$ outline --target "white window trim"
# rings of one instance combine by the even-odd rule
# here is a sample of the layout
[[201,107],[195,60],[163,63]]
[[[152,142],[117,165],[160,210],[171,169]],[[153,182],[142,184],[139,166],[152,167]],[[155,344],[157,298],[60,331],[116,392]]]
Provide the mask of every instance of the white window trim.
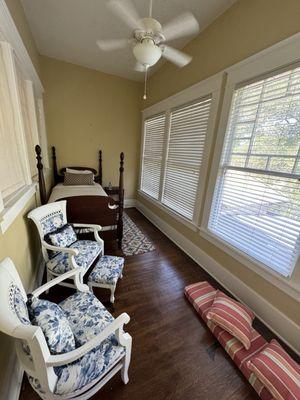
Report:
[[3,209],[1,214],[0,212],[0,230],[3,235],[10,226],[19,215],[22,211],[29,201],[37,191],[37,183],[32,183],[31,185],[27,186],[19,191],[7,205]]
[[[7,43],[12,48],[22,67],[26,79],[32,82],[35,95],[38,100],[42,98],[44,90],[41,81],[24,44],[7,6],[4,0],[0,0],[0,40]],[[29,201],[37,191],[37,183],[32,181],[30,173],[28,177],[28,159],[25,160],[26,168],[27,185],[19,191],[5,204],[4,203],[0,192],[0,233],[4,233],[19,215]],[[43,137],[43,142],[47,145],[46,131],[43,129],[41,133]],[[24,154],[27,154],[27,150],[24,144]],[[15,75],[15,70],[9,72]],[[12,58],[12,51],[10,56]]]
[[[206,174],[216,122],[221,91],[224,74],[219,73],[190,87],[147,108],[142,111],[142,133],[140,161],[139,188],[138,193],[140,195],[184,224],[194,231],[198,231],[200,209],[203,199],[206,178]],[[166,155],[169,135],[166,132],[169,132],[170,111],[174,108],[194,101],[211,94],[212,99],[210,117],[208,125],[204,154],[201,167],[200,179],[204,177],[203,181],[199,184],[197,194],[193,219],[189,220],[172,210],[161,202],[161,198],[163,183],[165,179],[166,167],[165,169],[166,159]],[[144,146],[145,140],[144,125],[146,119],[163,113],[166,113],[166,124],[163,154],[162,171],[160,186],[160,192],[159,199],[157,200],[148,195],[141,190],[141,186]]]
[[207,192],[204,207],[203,216],[199,232],[201,236],[208,240],[236,259],[244,265],[287,293],[292,297],[300,301],[300,273],[296,272],[300,270],[300,256],[297,261],[291,276],[286,278],[257,261],[253,259],[221,239],[207,229],[213,196],[220,163],[233,94],[237,85],[281,68],[300,61],[300,33],[293,36],[227,69],[227,79],[221,115],[214,152],[214,157],[210,172]]

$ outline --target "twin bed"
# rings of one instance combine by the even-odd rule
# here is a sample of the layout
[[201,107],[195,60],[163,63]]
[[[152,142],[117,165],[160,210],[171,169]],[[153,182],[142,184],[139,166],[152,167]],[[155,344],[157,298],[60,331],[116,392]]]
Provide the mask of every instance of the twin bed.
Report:
[[94,175],[94,181],[92,185],[76,185],[68,186],[64,185],[64,175],[67,168],[62,168],[59,172],[57,166],[56,149],[52,146],[53,176],[53,185],[48,199],[43,170],[41,148],[37,145],[35,148],[37,159],[38,177],[41,202],[43,204],[60,200],[67,200],[67,210],[68,222],[81,223],[91,223],[101,225],[103,228],[101,237],[107,241],[117,240],[120,250],[122,245],[123,231],[124,186],[124,153],[120,153],[119,182],[116,199],[108,196],[102,186],[102,151],[99,150],[98,171],[92,168],[86,167],[68,167],[73,170],[82,171],[91,171]]

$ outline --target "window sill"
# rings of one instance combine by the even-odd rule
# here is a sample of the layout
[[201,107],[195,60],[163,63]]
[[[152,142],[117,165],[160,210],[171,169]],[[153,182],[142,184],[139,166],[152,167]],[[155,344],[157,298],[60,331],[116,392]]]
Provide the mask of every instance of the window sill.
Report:
[[0,215],[0,231],[3,235],[6,231],[14,221],[17,218],[28,202],[37,191],[37,183],[32,184],[27,186],[23,189],[6,204],[4,204],[4,207]]
[[160,209],[165,212],[179,222],[183,224],[193,231],[195,232],[199,231],[197,226],[194,222],[189,220],[177,213],[158,201],[159,200],[154,199],[140,190],[138,190],[138,194],[145,199]]
[[199,233],[202,237],[210,242],[238,261],[243,265],[251,270],[256,273],[267,281],[272,284],[297,301],[300,302],[300,284],[293,280],[293,275],[290,277],[284,277],[276,272],[257,262],[252,259],[240,251],[216,236],[207,229],[203,227],[199,228]]

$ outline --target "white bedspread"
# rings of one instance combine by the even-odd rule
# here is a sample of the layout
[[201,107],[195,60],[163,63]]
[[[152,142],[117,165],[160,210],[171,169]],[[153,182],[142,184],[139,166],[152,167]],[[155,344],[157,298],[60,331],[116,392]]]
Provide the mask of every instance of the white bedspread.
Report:
[[57,184],[52,190],[48,203],[50,203],[54,202],[59,199],[76,196],[107,196],[106,192],[104,190],[100,184],[96,183],[93,184],[95,185],[90,185],[66,186],[61,183]]

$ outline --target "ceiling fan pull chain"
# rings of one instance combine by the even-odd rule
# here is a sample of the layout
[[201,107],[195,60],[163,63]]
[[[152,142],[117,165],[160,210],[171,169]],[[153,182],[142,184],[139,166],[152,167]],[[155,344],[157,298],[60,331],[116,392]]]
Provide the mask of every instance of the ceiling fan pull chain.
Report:
[[144,88],[144,92],[143,99],[146,100],[147,98],[147,81],[148,71],[148,67],[146,64],[145,69],[145,75]]

